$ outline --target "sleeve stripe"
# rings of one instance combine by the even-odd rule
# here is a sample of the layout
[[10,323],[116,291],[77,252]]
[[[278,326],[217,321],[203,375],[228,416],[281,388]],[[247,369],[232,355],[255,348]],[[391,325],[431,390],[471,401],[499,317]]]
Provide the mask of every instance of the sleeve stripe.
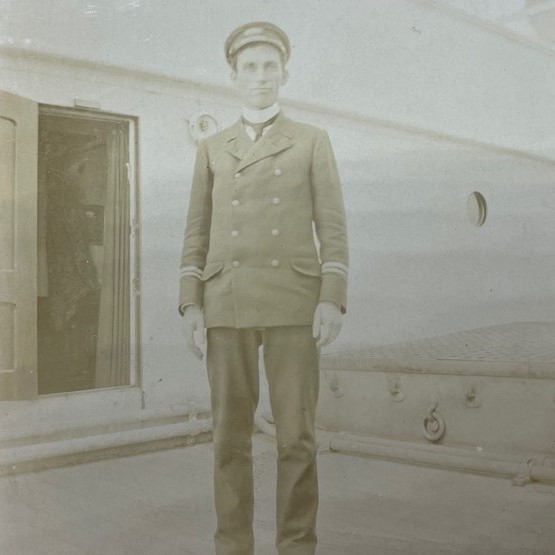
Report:
[[195,273],[190,272],[185,272],[180,274],[180,278],[187,277],[193,277],[199,280],[203,279],[202,278],[202,277]]
[[337,268],[331,267],[329,267],[325,269],[322,269],[322,274],[326,274],[333,273],[340,275],[345,278],[347,278],[348,274],[342,270]]
[[329,268],[333,268],[341,270],[346,273],[348,273],[348,266],[340,262],[332,261],[327,261],[329,262],[324,262],[322,265],[322,271],[324,271]]
[[201,280],[203,273],[203,272],[200,268],[192,266],[189,266],[181,268],[180,273],[180,277],[187,276],[191,276],[196,277]]

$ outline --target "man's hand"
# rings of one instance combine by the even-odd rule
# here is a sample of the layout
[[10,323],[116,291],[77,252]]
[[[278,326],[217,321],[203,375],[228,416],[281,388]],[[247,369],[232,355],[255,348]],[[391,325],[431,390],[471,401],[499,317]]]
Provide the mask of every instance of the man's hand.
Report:
[[317,341],[316,346],[319,348],[328,345],[336,339],[341,329],[342,323],[342,315],[340,309],[332,302],[325,301],[319,303],[316,308],[313,321],[313,336]]
[[[205,324],[202,310],[196,305],[190,305],[185,308],[183,316],[183,328],[187,346],[189,350],[193,353],[196,358],[202,359],[204,355],[203,352],[199,346],[204,346],[206,342],[205,331]],[[198,343],[195,339],[195,331],[198,335]]]

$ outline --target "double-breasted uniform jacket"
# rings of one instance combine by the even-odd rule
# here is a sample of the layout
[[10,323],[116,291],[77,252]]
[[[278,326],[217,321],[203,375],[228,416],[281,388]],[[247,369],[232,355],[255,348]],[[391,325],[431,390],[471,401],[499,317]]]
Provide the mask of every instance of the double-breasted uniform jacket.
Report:
[[311,325],[316,305],[321,301],[332,301],[345,313],[348,264],[348,251],[343,198],[336,164],[327,132],[314,126],[293,121],[280,113],[271,128],[255,143],[248,136],[241,121],[201,142],[198,146],[182,254],[179,304],[181,312],[188,303],[203,307],[206,327],[231,327],[235,328],[302,325]]

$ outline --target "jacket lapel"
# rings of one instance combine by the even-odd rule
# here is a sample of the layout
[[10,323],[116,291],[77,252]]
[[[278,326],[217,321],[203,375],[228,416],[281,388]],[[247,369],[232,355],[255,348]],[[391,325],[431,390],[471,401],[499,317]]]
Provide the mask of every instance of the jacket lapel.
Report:
[[294,145],[294,134],[288,119],[281,112],[280,114],[268,132],[255,143],[249,138],[240,120],[235,125],[235,131],[234,136],[228,142],[227,151],[239,160],[236,170],[238,172],[251,165],[267,157],[274,155],[287,149]]
[[249,137],[244,129],[241,121],[239,119],[232,128],[232,134],[227,143],[226,147],[226,151],[240,161],[244,159],[248,152],[253,146],[253,142]]

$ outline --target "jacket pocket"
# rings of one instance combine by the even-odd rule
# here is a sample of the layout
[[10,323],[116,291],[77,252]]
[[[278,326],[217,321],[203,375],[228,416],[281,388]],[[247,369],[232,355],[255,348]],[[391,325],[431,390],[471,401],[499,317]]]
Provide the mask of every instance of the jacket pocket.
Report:
[[298,272],[305,275],[315,277],[321,277],[321,265],[317,259],[309,258],[291,258],[291,266]]
[[206,265],[203,271],[202,277],[202,281],[206,281],[210,279],[216,275],[222,270],[224,266],[224,262],[210,262],[206,264]]

